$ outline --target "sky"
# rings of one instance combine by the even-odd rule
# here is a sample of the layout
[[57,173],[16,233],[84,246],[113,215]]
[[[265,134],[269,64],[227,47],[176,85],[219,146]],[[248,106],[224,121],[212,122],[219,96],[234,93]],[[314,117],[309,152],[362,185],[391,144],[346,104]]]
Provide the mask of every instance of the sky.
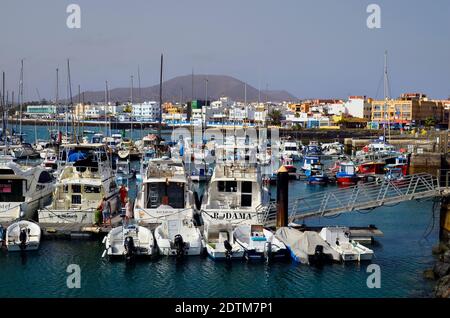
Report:
[[[404,92],[422,92],[433,98],[448,98],[450,94],[450,0],[421,1],[411,0],[310,0],[188,0],[70,0],[0,0],[0,71],[6,71],[7,89],[17,91],[20,71],[20,60],[24,59],[24,100],[55,99],[56,68],[60,68],[60,99],[67,96],[67,82],[66,60],[70,58],[72,87],[75,94],[80,84],[82,90],[103,90],[107,79],[111,88],[129,86],[131,74],[136,80],[138,65],[140,69],[142,88],[159,83],[159,54],[164,53],[164,79],[192,73],[229,75],[244,81],[257,88],[284,89],[300,98],[345,98],[350,95],[365,95],[379,99],[384,95],[382,86],[384,51],[388,51],[389,79],[392,98]],[[67,17],[66,8],[73,2],[81,7],[81,29],[69,29],[66,24]],[[381,29],[368,29],[366,21],[370,14],[365,11],[372,2],[381,8]]]

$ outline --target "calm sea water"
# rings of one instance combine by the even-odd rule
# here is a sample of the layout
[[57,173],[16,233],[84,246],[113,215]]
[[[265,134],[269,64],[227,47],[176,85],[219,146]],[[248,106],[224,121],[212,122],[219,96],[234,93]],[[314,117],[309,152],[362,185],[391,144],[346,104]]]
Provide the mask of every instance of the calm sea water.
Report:
[[[381,270],[381,289],[368,289],[366,282],[369,275],[366,271],[367,265],[349,264],[332,264],[319,269],[294,263],[289,260],[270,263],[252,263],[238,261],[231,264],[213,261],[205,257],[191,257],[181,261],[169,258],[141,261],[131,265],[118,261],[112,262],[101,258],[103,247],[100,241],[43,241],[39,250],[22,257],[18,254],[0,252],[0,297],[427,297],[431,296],[432,283],[422,278],[422,271],[433,266],[432,246],[437,242],[438,228],[437,217],[433,223],[432,201],[402,203],[393,207],[382,207],[368,214],[351,213],[331,219],[309,220],[307,225],[344,225],[363,226],[374,224],[384,232],[384,237],[378,239],[373,248],[375,257],[372,263],[379,265]],[[68,275],[66,271],[68,264],[78,264],[81,269],[81,289],[69,289],[66,284]],[[311,186],[293,180],[289,191],[292,198],[327,189],[319,186]],[[38,138],[44,138],[44,127],[38,127]]]

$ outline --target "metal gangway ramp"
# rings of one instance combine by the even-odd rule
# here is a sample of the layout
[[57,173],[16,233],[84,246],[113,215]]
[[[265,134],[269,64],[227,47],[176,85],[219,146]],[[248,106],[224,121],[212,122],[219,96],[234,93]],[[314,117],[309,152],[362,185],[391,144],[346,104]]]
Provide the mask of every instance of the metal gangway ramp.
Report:
[[426,173],[420,173],[407,176],[400,180],[394,180],[390,181],[386,180],[363,183],[348,187],[343,187],[333,190],[320,192],[296,199],[289,204],[289,222],[295,222],[307,218],[325,216],[333,216],[347,212],[369,210],[386,205],[390,205],[412,200],[429,198],[441,195],[441,189],[439,185],[438,178]]

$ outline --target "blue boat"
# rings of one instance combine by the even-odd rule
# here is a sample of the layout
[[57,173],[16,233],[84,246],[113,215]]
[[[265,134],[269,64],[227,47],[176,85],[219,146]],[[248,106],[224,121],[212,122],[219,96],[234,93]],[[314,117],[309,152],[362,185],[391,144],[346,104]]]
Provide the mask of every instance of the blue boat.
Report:
[[303,159],[301,169],[306,172],[304,173],[308,176],[312,166],[312,165],[320,163],[318,162],[320,161],[318,156],[305,156]]
[[311,170],[307,171],[306,170],[305,174],[308,172],[307,178],[307,182],[310,184],[327,184],[329,180],[328,176],[324,173],[323,163],[318,162],[311,165]]
[[322,151],[320,146],[315,144],[312,144],[305,146],[302,151],[304,157],[307,156],[318,156],[322,155]]

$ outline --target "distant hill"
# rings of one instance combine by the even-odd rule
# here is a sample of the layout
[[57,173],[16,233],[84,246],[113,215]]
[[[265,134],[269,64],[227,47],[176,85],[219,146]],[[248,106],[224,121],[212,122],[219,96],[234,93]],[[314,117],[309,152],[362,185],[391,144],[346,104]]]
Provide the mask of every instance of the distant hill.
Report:
[[[245,83],[233,77],[221,75],[194,75],[194,99],[200,99],[204,100],[206,95],[206,78],[208,81],[208,99],[215,100],[221,97],[226,96],[235,101],[244,101],[244,87]],[[192,75],[179,76],[163,82],[163,101],[179,102],[182,95],[183,97],[183,102],[190,100],[192,93]],[[258,101],[259,97],[261,102],[268,101],[276,102],[287,101],[294,101],[298,98],[283,90],[276,90],[261,91],[260,96],[257,89],[247,83],[247,102]],[[110,89],[110,102],[125,102],[130,100],[130,87],[126,88],[120,88]],[[142,101],[155,100],[159,100],[159,84],[149,87],[141,88],[141,97]],[[84,96],[85,102],[103,102],[105,99],[105,91],[85,91]],[[138,88],[134,87],[133,92],[133,100],[138,102],[139,92]],[[78,100],[78,95],[73,98],[74,101]]]

